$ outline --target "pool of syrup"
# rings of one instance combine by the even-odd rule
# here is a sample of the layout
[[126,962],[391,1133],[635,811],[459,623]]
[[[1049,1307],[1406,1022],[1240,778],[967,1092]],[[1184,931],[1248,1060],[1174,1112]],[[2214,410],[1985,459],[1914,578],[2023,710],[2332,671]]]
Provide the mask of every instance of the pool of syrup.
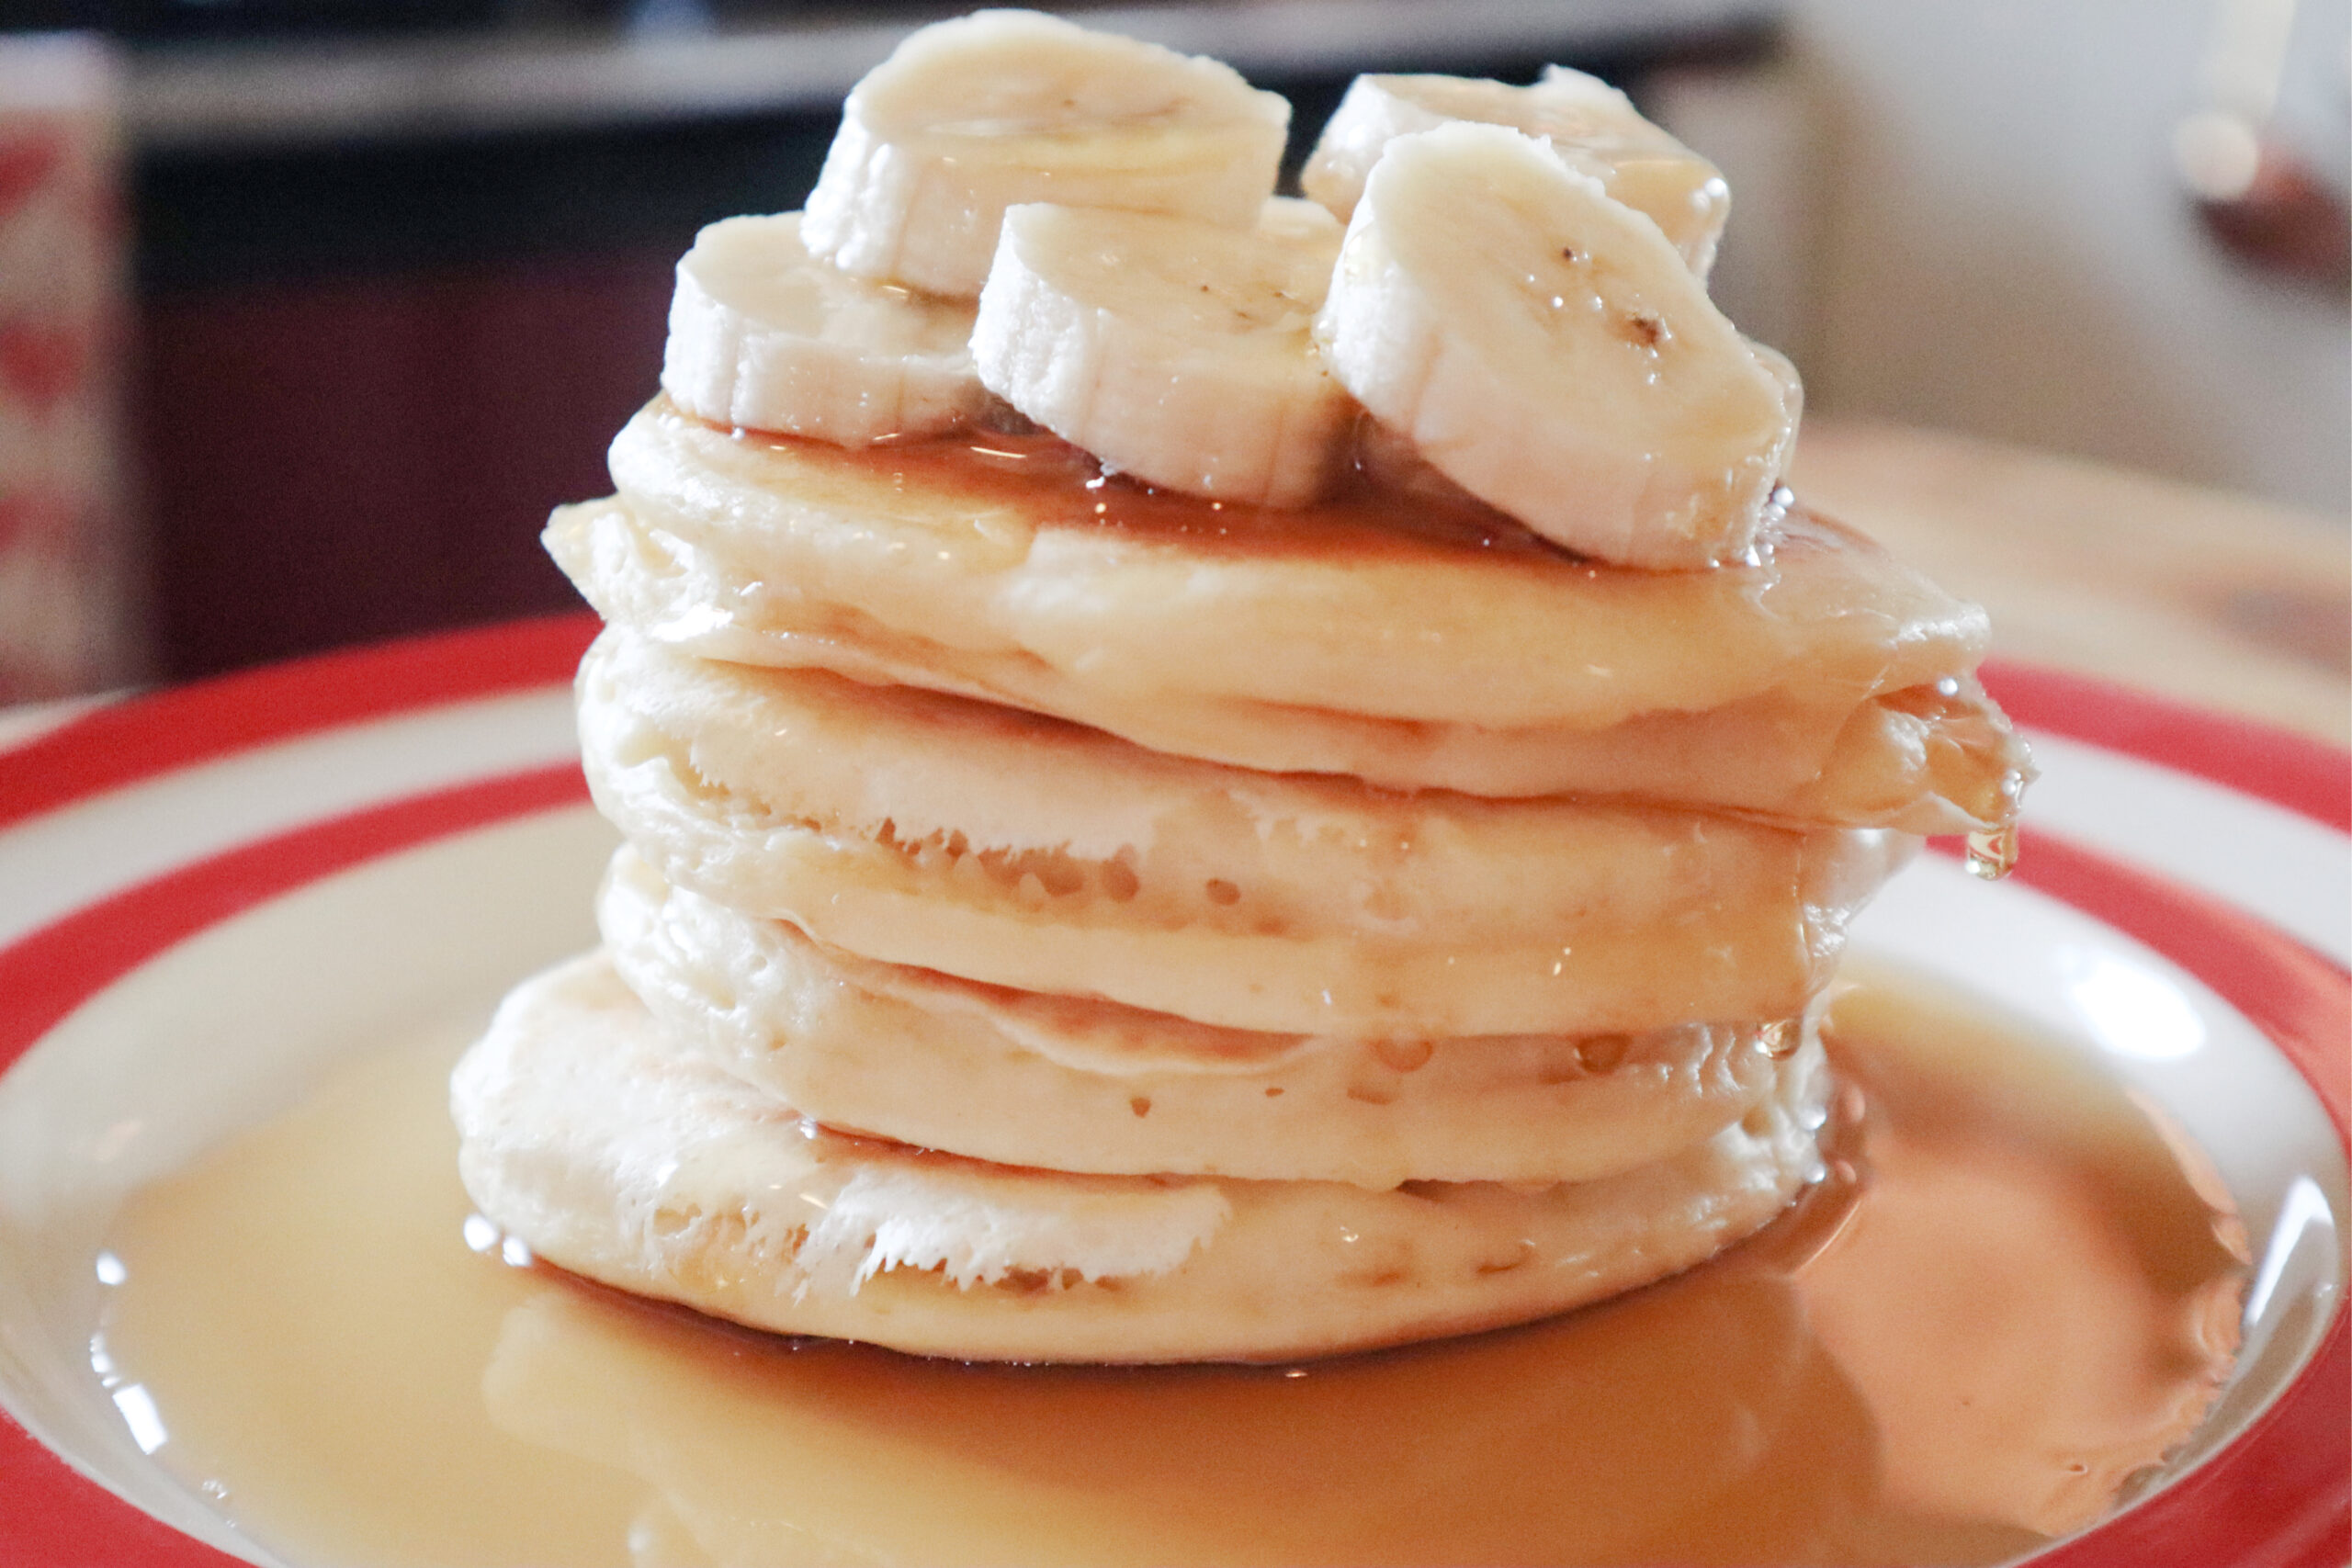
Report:
[[94,1376],[145,1390],[156,1457],[257,1541],[300,1563],[1987,1563],[2089,1523],[2133,1490],[2205,1412],[2235,1349],[2245,1244],[2213,1182],[2120,1088],[2078,1059],[1906,986],[1869,983],[1841,999],[1831,1031],[1844,1090],[1827,1179],[1758,1239],[1679,1279],[1537,1325],[1390,1352],[1287,1366],[1125,1370],[972,1366],[756,1335],[620,1296],[536,1264],[471,1212],[456,1179],[443,1080],[460,1041],[427,1040],[369,1057],[299,1107],[132,1199],[97,1265],[111,1286],[93,1345]]

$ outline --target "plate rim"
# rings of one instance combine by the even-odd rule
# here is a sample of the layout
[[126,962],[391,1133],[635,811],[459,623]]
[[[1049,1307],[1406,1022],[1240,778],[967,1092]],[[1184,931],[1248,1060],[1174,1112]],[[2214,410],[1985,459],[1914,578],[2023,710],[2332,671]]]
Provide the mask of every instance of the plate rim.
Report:
[[[336,651],[130,698],[91,710],[12,750],[0,807],[0,835],[84,800],[275,743],[493,694],[566,682],[599,625],[593,614],[573,613]],[[479,776],[264,835],[110,893],[0,946],[0,1074],[89,996],[192,933],[334,871],[471,829],[575,804],[586,795],[576,763]],[[2037,1568],[2115,1568],[2199,1547],[2199,1560],[2273,1568],[2341,1563],[2352,1517],[2352,1312],[2341,1299],[2316,1350],[2297,1377],[2230,1443],[2147,1501],[2033,1557]],[[2352,975],[2240,907],[2052,833],[2030,830],[2020,878],[2190,969],[2252,1022],[2311,1086],[2347,1150],[2352,1150]],[[2088,677],[2005,661],[1987,664],[1984,683],[2020,724],[2112,750],[2278,805],[2339,832],[2352,832],[2352,751]],[[0,1411],[0,1490],[25,1506],[9,1536],[29,1562],[85,1562],[97,1546],[175,1567],[240,1561],[144,1512]],[[2261,1507],[2269,1528],[2256,1543],[2242,1535],[2247,1507]]]
[[569,682],[602,623],[590,612],[561,613],[341,649],[129,695],[92,707],[13,748],[0,747],[8,765],[6,789],[0,791],[0,834],[98,795],[277,743],[460,702]]

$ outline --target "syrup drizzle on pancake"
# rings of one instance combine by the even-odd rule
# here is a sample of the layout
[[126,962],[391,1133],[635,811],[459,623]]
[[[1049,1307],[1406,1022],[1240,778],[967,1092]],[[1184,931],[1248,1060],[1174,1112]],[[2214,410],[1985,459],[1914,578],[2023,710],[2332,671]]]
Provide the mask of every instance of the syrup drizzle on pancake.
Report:
[[1787,550],[1880,549],[1863,535],[1804,508],[1785,487],[1776,492],[1752,564],[1725,566],[1701,572],[1647,572],[1589,560],[1532,532],[1521,522],[1428,471],[1405,472],[1361,458],[1321,501],[1294,509],[1212,501],[1158,487],[1114,470],[1080,446],[1045,431],[958,433],[884,441],[853,450],[809,438],[714,424],[670,405],[658,404],[664,418],[724,434],[737,442],[789,456],[813,470],[834,467],[886,475],[888,486],[906,493],[954,497],[975,513],[1003,507],[1031,527],[1109,531],[1229,556],[1327,556],[1348,558],[1476,554],[1505,562],[1519,561],[1550,576],[1570,569],[1594,581],[1611,578],[1679,594],[1752,595],[1774,583],[1778,555]]
[[[1275,508],[1209,501],[1153,486],[1107,469],[1093,455],[1049,432],[954,434],[886,443],[859,451],[851,460],[880,468],[899,487],[968,497],[974,509],[1010,505],[1035,526],[1112,530],[1232,553],[1352,554],[1415,546],[1540,558],[1554,566],[1577,559],[1499,511],[1464,494],[1427,490],[1409,491],[1374,484],[1358,473],[1322,502],[1301,508]],[[737,430],[734,439],[801,453],[822,463],[832,451],[793,436]]]

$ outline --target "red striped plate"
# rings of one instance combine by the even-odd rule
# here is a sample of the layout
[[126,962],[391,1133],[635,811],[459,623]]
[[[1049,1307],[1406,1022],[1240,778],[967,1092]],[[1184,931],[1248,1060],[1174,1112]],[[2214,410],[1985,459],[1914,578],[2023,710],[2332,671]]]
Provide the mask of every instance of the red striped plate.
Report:
[[[333,1010],[422,1006],[413,989],[477,993],[588,940],[586,904],[603,831],[586,816],[569,728],[568,677],[594,625],[575,615],[333,655],[99,708],[0,757],[0,1557],[21,1563],[224,1563],[231,1537],[141,1455],[87,1363],[88,1282],[58,1283],[10,1254],[11,1235],[64,1200],[128,1185],[286,1095],[285,1074],[327,1046],[248,1061],[209,941],[242,921],[278,919],[297,931],[320,908],[379,918],[403,875],[469,888],[468,915],[431,961],[359,987],[288,987],[288,1005],[322,1040],[350,1033]],[[2035,1559],[2067,1568],[2138,1568],[2158,1561],[2243,1568],[2341,1568],[2352,1552],[2352,1349],[2344,1315],[2346,1133],[2352,1104],[2352,757],[2296,738],[2047,671],[1995,667],[1987,682],[2037,739],[2049,775],[2034,793],[2025,866],[2015,883],[1986,888],[1944,860],[1915,867],[1871,911],[1857,942],[1985,989],[2097,1052],[2173,1111],[2212,1153],[2266,1250],[2250,1297],[2244,1393],[2165,1485],[2111,1521]],[[170,999],[176,1027],[167,1048],[114,1027],[131,995]],[[143,1075],[169,1086],[130,1109],[104,1101]]]

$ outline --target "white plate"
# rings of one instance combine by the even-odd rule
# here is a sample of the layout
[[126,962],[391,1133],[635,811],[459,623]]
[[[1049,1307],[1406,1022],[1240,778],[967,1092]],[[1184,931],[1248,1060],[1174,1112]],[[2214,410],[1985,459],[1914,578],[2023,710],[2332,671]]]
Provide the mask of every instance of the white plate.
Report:
[[[0,758],[0,1483],[10,1562],[216,1562],[251,1550],[141,1452],[135,1392],[106,1388],[89,1366],[99,1233],[126,1192],[298,1096],[354,1049],[491,1000],[515,976],[593,941],[588,896],[613,838],[582,805],[570,728],[568,673],[592,626],[568,617],[333,657],[96,711]],[[2328,749],[2043,672],[1996,671],[1997,694],[2031,724],[2044,767],[2022,881],[1987,886],[1939,856],[1908,871],[1866,916],[1858,943],[2030,1015],[2159,1100],[2209,1150],[2261,1247],[2245,1313],[2245,1348],[2233,1385],[2162,1491],[2039,1560],[2053,1564],[2343,1562],[2352,1398],[2344,1314],[2352,846],[2342,818],[2352,761]]]

